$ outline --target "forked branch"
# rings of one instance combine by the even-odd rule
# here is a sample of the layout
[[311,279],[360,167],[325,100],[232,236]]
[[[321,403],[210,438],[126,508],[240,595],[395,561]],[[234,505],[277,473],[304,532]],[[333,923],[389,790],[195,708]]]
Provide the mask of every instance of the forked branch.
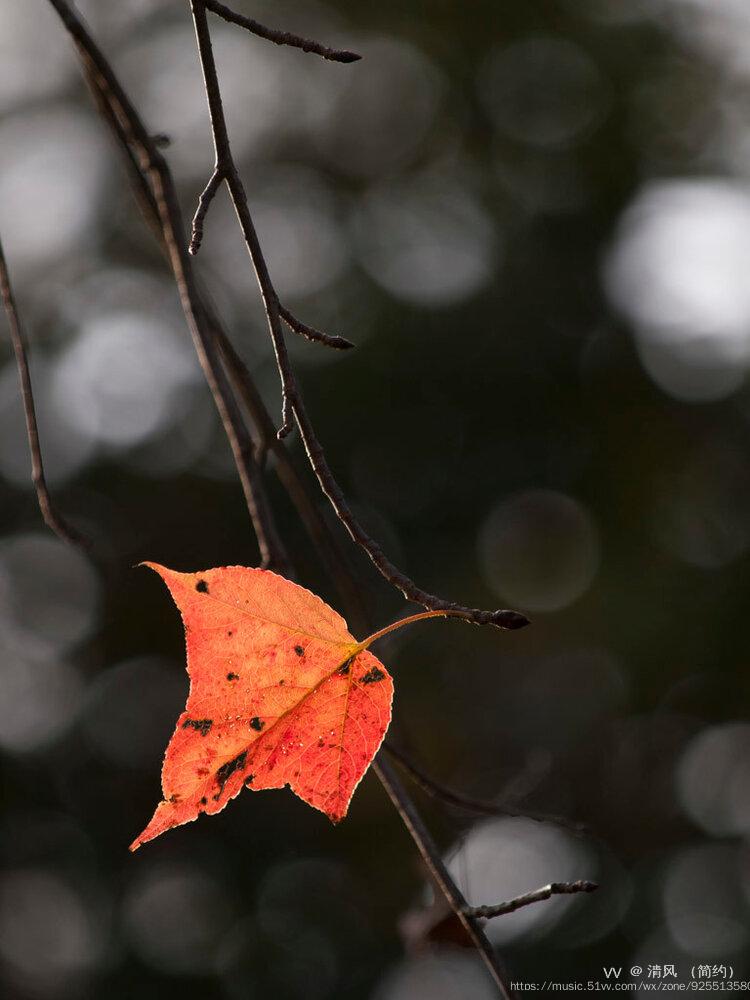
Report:
[[506,1000],[510,1000],[510,991],[496,954],[484,932],[481,919],[473,914],[462,893],[450,874],[434,841],[412,801],[405,793],[390,763],[379,756],[372,765],[392,800],[417,847],[432,880],[443,895],[481,957],[497,988],[500,996]]
[[205,377],[211,391],[234,456],[235,463],[258,541],[262,565],[277,567],[283,573],[288,566],[285,550],[276,530],[271,510],[264,492],[260,471],[255,461],[253,445],[222,366],[215,340],[207,326],[186,246],[181,214],[172,177],[162,154],[141,121],[107,61],[70,3],[65,0],[49,0],[76,44],[86,77],[95,89],[98,101],[106,104],[118,130],[129,145],[132,165],[143,174],[156,210],[183,309]]
[[[282,424],[278,434],[280,440],[292,431],[292,417],[296,422],[311,466],[323,492],[354,542],[362,548],[382,575],[408,599],[430,610],[447,610],[473,624],[492,625],[505,629],[518,629],[528,624],[528,619],[518,612],[510,610],[487,611],[462,606],[421,589],[390,560],[357,520],[332,472],[305,407],[299,386],[288,355],[281,323],[282,317],[289,323],[289,317],[284,315],[253,223],[245,190],[232,154],[207,18],[205,0],[190,0],[207,97],[216,158],[214,173],[226,181],[250,258],[253,265],[266,312],[267,322],[280,376],[282,395]],[[201,226],[207,213],[199,206]],[[210,182],[203,195],[211,188],[209,200],[215,190]]]

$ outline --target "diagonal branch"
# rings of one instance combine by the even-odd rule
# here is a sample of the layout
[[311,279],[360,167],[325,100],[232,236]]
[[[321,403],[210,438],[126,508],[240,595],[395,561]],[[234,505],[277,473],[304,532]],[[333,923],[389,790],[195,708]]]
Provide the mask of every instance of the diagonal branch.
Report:
[[213,325],[223,358],[236,390],[255,426],[260,439],[259,449],[272,451],[276,460],[276,473],[297,511],[318,554],[341,595],[351,626],[356,622],[358,630],[365,633],[367,617],[360,586],[356,582],[338,538],[316,504],[312,501],[284,443],[278,439],[272,419],[244,363],[213,316],[209,314],[209,323]]
[[[298,512],[299,516],[342,597],[343,604],[349,608],[350,621],[356,620],[360,632],[368,631],[365,624],[367,617],[360,589],[355,580],[339,541],[316,504],[312,502],[297,470],[282,442],[278,440],[273,422],[245,364],[232,345],[207,297],[202,294],[203,321],[214,336],[238,398],[242,402],[256,427],[259,439],[257,451],[262,454],[272,450],[276,459],[276,473]],[[110,128],[124,157],[134,194],[144,220],[166,253],[159,211],[148,178],[142,170],[128,137],[129,133],[113,109],[107,90],[100,87],[100,77],[92,73],[86,64],[82,62],[82,68],[100,113]],[[132,104],[128,112],[137,124],[141,120]],[[140,123],[140,131],[146,128]]]
[[49,0],[76,45],[87,79],[92,82],[100,100],[106,103],[130,149],[133,160],[145,179],[158,214],[165,245],[178,289],[182,306],[206,380],[211,391],[234,456],[236,466],[258,541],[262,565],[275,567],[283,572],[287,567],[286,553],[277,532],[263,487],[261,473],[254,458],[253,446],[220,360],[215,342],[205,322],[201,303],[186,247],[181,214],[171,174],[161,153],[136,113],[108,63],[79,17],[67,0]]
[[502,998],[509,1000],[511,994],[496,954],[484,932],[481,921],[471,910],[444,863],[437,847],[412,801],[405,791],[389,762],[379,755],[372,765],[396,808],[416,845],[431,878],[440,890],[484,962]]
[[362,59],[359,54],[345,50],[339,50],[327,47],[315,41],[303,38],[292,33],[269,28],[255,20],[238,13],[216,0],[205,0],[205,7],[220,17],[243,28],[260,37],[279,45],[284,45],[298,48],[305,52],[318,55],[325,59],[342,63],[350,63]]
[[430,610],[450,610],[472,624],[489,625],[509,630],[521,629],[530,623],[522,613],[505,609],[490,611],[466,607],[432,594],[420,588],[387,557],[378,543],[373,540],[355,517],[342,490],[334,477],[300,396],[295,392],[293,404],[294,414],[308,458],[322,490],[351,537],[365,552],[384,578],[400,591],[405,598]]
[[255,273],[265,308],[269,331],[274,349],[282,387],[282,425],[278,433],[279,439],[287,436],[292,428],[292,416],[296,421],[309,461],[323,492],[352,539],[364,550],[381,574],[409,600],[431,610],[450,610],[474,624],[487,624],[506,629],[518,629],[528,624],[528,619],[518,612],[509,610],[485,611],[462,606],[421,589],[389,559],[356,519],[343,492],[334,477],[306,410],[288,354],[281,325],[281,309],[253,223],[244,187],[232,155],[209,30],[204,0],[190,0],[207,97],[216,157],[215,171],[226,181]]
[[383,748],[402,768],[419,788],[428,795],[451,806],[479,815],[530,819],[536,822],[554,824],[580,834],[586,828],[581,824],[577,824],[563,817],[528,811],[513,810],[493,802],[472,798],[445,786],[428,775],[416,765],[410,757],[386,739],[383,744]]
[[583,880],[572,882],[552,883],[542,888],[515,898],[509,901],[494,905],[488,905],[465,908],[465,914],[476,919],[490,919],[511,913],[521,908],[534,903],[550,899],[553,895],[587,893],[595,892],[599,887],[597,883]]
[[36,491],[39,508],[46,524],[61,540],[85,548],[90,548],[90,543],[55,510],[46,482],[25,340],[18,313],[2,244],[0,240],[0,292],[7,318],[20,381],[32,470],[32,480]]
[[290,329],[305,338],[313,342],[318,342],[335,349],[344,350],[354,347],[352,342],[340,336],[326,334],[304,323],[295,317],[290,311],[280,304],[279,309],[280,316]]

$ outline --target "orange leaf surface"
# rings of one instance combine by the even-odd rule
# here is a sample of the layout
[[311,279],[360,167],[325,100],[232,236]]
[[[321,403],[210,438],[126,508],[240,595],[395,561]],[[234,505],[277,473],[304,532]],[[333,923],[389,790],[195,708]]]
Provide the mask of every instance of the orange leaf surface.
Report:
[[337,822],[346,815],[353,792],[380,746],[390,721],[394,682],[383,665],[365,647],[375,636],[361,644],[350,634],[342,617],[311,592],[269,571],[242,567],[219,568],[197,573],[180,573],[152,563],[146,563],[162,577],[182,614],[186,635],[190,693],[167,749],[162,770],[163,797],[147,827],[131,845],[131,851],[169,829],[196,819],[200,813],[216,814],[245,787],[256,790],[289,786],[299,797]]

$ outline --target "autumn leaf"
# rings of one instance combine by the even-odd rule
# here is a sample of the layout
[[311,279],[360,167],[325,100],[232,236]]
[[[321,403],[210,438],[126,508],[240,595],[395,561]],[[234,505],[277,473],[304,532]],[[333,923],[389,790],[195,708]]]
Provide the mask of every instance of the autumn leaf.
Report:
[[394,625],[359,643],[349,632],[343,618],[311,592],[269,571],[242,567],[219,568],[197,573],[180,573],[152,563],[145,563],[162,577],[182,614],[186,635],[190,693],[167,749],[162,770],[163,799],[147,827],[131,845],[131,851],[170,828],[195,820],[200,813],[216,814],[245,787],[256,790],[289,786],[299,797],[337,822],[345,816],[353,793],[380,746],[390,722],[394,682],[384,666],[366,647]]

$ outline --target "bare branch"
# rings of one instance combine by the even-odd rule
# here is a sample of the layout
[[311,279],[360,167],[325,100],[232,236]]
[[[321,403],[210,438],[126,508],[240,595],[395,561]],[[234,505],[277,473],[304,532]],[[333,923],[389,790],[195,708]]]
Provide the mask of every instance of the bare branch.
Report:
[[[272,451],[276,459],[276,473],[294,505],[320,557],[341,595],[350,625],[363,634],[367,631],[367,615],[361,593],[338,539],[316,504],[311,501],[306,488],[283,442],[278,440],[274,424],[246,367],[222,329],[216,324],[216,336],[231,379],[257,430],[263,448]],[[212,315],[208,322],[216,323]]]
[[205,86],[216,156],[215,171],[226,181],[249,255],[254,266],[265,308],[282,386],[282,424],[277,434],[280,441],[293,429],[292,402],[295,386],[280,320],[278,299],[272,283],[249,210],[247,197],[231,152],[218,77],[207,20],[205,3],[201,0],[191,0],[191,8]]
[[[235,396],[225,383],[224,360],[238,390],[243,377],[247,374],[200,293],[192,273],[169,169],[156,149],[110,67],[66,0],[50,0],[77,44],[84,69],[104,113],[126,153],[144,214],[159,223],[159,236],[168,254],[207,380],[218,397],[217,404],[231,442],[244,426],[235,410]],[[388,762],[378,758],[373,767],[389,794],[439,888],[478,949],[503,997],[510,996],[499,964],[477,918],[471,914],[411,800]],[[303,435],[308,452],[317,444],[304,411],[285,349],[280,323],[280,308],[252,224],[244,191],[235,169],[230,190],[263,295],[282,377],[286,410],[292,410]],[[284,448],[264,424],[271,424],[263,405],[247,388],[253,384],[247,376],[245,393],[240,394],[268,446],[287,460],[278,462],[279,474],[289,475],[290,464]],[[228,142],[225,125],[223,131],[224,150],[217,141],[217,163],[230,163]],[[482,620],[482,615],[488,622],[501,613],[474,612],[467,610],[469,620]],[[320,547],[324,520],[310,533]],[[241,478],[248,467],[257,473],[257,466],[238,465]],[[245,490],[251,512],[254,492]],[[517,628],[526,621],[519,614],[514,623]],[[214,130],[215,141],[221,138],[221,128]],[[434,599],[443,608],[456,606]],[[218,92],[220,123],[224,124]],[[262,484],[258,484],[258,497],[263,498]],[[381,572],[390,565],[384,557]],[[308,501],[307,518],[314,508]],[[402,578],[421,595],[408,578]],[[241,450],[240,457],[253,458]]]
[[317,342],[329,347],[340,350],[347,350],[355,346],[352,342],[338,335],[330,335],[320,331],[304,323],[295,317],[290,311],[280,304],[279,311],[281,317],[291,330],[313,342]]
[[575,823],[563,817],[535,812],[514,810],[494,802],[472,798],[449,788],[434,779],[421,770],[407,754],[387,740],[383,744],[383,749],[400,764],[415,784],[428,795],[449,805],[478,815],[523,818],[538,822],[549,823],[568,829],[579,834],[585,831],[584,825]]
[[259,544],[262,565],[273,566],[284,572],[288,565],[284,548],[278,536],[263,488],[260,470],[255,462],[252,443],[229,385],[212,336],[204,321],[202,307],[185,242],[182,218],[172,178],[167,164],[118,81],[112,69],[79,17],[67,0],[49,0],[75,43],[86,75],[98,92],[99,98],[109,106],[111,117],[117,120],[119,136],[130,146],[133,160],[146,180],[161,224],[163,239],[178,288],[183,309],[205,377],[211,391],[232,450],[245,498]]
[[490,919],[511,913],[521,908],[534,903],[547,900],[554,895],[585,893],[590,893],[595,891],[599,888],[598,884],[590,881],[579,880],[574,882],[567,882],[553,883],[534,891],[500,904],[474,907],[466,907],[465,914],[476,919]]
[[[259,451],[273,451],[276,458],[276,473],[288,494],[341,595],[344,605],[349,608],[349,621],[357,620],[359,632],[367,632],[367,616],[362,599],[360,587],[356,584],[338,540],[318,508],[312,501],[283,443],[278,440],[273,422],[245,364],[232,345],[207,297],[203,293],[201,297],[204,320],[212,332],[238,396],[245,406],[259,434]],[[91,73],[87,63],[82,62],[82,67],[100,112],[111,129],[124,156],[137,202],[147,225],[166,252],[158,208],[148,179],[135,155],[126,129],[107,98],[107,91],[100,88],[100,76]],[[132,114],[137,116],[135,109],[131,108]]]
[[450,610],[468,622],[480,625],[491,625],[508,630],[515,630],[529,625],[529,620],[521,613],[511,610],[488,611],[466,607],[446,600],[421,589],[387,557],[380,546],[369,535],[355,517],[340,487],[334,477],[299,394],[295,392],[293,406],[295,416],[310,463],[323,491],[352,538],[366,553],[381,574],[409,600],[431,610]]
[[445,866],[438,848],[424,824],[415,806],[403,787],[389,762],[379,755],[372,765],[413,839],[432,879],[442,893],[483,960],[502,998],[510,1000],[511,994],[496,954],[484,932],[479,918],[473,914],[464,897]]
[[56,511],[50,495],[45,476],[25,339],[21,325],[2,244],[0,240],[0,292],[7,318],[20,381],[32,470],[32,480],[36,491],[39,508],[48,527],[63,541],[87,549],[91,547],[89,542]]
[[384,577],[408,599],[430,610],[450,610],[471,623],[492,625],[506,629],[518,629],[528,624],[528,619],[518,612],[509,610],[486,611],[466,607],[446,600],[421,589],[392,563],[356,519],[327,462],[325,455],[306,411],[288,354],[281,325],[281,309],[255,229],[241,178],[233,160],[206,14],[205,0],[190,0],[206,90],[216,157],[215,171],[223,176],[228,186],[250,258],[253,264],[264,305],[282,386],[282,425],[277,434],[280,440],[291,432],[292,414],[296,420],[310,463],[323,491],[352,538],[366,553]]
[[362,59],[360,55],[351,51],[332,49],[312,40],[305,39],[292,33],[269,28],[254,20],[236,12],[216,0],[205,0],[205,7],[225,20],[241,27],[260,37],[279,45],[284,45],[298,48],[305,52],[318,55],[325,59],[342,63],[350,63]]

